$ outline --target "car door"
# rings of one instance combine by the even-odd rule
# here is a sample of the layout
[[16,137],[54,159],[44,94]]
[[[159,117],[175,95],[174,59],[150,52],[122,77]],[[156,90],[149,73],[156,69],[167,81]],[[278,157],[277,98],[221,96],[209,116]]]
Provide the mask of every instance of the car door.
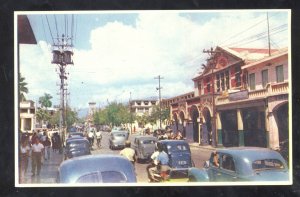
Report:
[[229,181],[231,182],[238,181],[238,176],[236,168],[236,164],[235,163],[234,158],[232,155],[228,154],[224,154],[220,155],[220,167],[218,173],[216,173],[216,181],[222,181],[226,182]]
[[220,169],[220,153],[212,153],[209,161],[209,168],[207,170],[210,181],[218,181],[219,177],[217,177],[221,174],[219,173]]

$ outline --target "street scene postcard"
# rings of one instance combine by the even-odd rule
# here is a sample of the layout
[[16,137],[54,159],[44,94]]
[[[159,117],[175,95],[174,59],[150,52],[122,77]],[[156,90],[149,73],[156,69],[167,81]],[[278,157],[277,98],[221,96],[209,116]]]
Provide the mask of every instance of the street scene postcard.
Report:
[[52,187],[92,186],[99,187],[122,186],[189,186],[250,185],[292,185],[292,117],[291,91],[292,87],[291,72],[291,10],[283,9],[258,10],[180,10],[148,11],[18,11],[14,13],[15,87],[15,186],[20,187]]

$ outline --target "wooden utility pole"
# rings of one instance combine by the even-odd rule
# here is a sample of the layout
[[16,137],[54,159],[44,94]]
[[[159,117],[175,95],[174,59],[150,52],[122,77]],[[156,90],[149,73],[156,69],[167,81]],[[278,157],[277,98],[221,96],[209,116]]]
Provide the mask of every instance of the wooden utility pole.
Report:
[[161,90],[162,88],[160,84],[160,80],[164,78],[162,77],[159,75],[159,76],[154,78],[154,79],[158,79],[159,85],[159,87],[155,89],[159,90],[159,112],[160,126],[160,130],[161,128],[161,121],[162,123],[161,116]]

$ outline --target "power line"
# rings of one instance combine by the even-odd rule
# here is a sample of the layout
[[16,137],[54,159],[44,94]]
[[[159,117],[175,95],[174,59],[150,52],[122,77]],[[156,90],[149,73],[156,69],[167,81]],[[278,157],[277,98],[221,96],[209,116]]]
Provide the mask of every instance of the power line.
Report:
[[56,15],[54,15],[55,23],[57,34],[57,40],[59,38],[59,34],[58,30],[57,23]]
[[43,17],[41,17],[41,18],[43,29],[44,34],[46,42],[48,43],[48,39],[47,38],[44,24],[43,19]]
[[46,18],[48,26],[50,33],[53,43],[53,46],[55,44],[54,40],[51,29],[49,23],[49,21],[47,16],[46,14]]
[[[267,31],[257,34],[251,36],[235,42],[231,43],[227,45],[228,47],[234,45],[244,45],[245,43],[249,43],[250,41],[250,43],[255,41],[266,37],[267,35],[268,37],[268,31]],[[271,31],[270,35],[273,35],[277,33],[282,32],[277,30],[286,30],[288,29],[284,27],[288,26],[285,24],[274,28],[269,31]]]
[[[267,20],[268,19],[264,19],[262,20],[257,23],[256,23],[253,25],[242,31],[238,33],[233,35],[234,36],[231,36],[227,39],[225,41],[221,42],[220,46],[226,42],[232,39],[232,38],[236,38],[236,36],[243,34],[245,32],[246,32],[254,27]],[[276,14],[271,15],[269,18],[273,17],[279,14],[280,13],[276,13]]]

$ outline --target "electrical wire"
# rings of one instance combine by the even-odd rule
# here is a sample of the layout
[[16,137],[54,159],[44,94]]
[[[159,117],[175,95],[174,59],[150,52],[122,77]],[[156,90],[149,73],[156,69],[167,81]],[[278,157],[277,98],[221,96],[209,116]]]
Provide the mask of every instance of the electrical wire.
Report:
[[51,29],[49,23],[49,21],[47,16],[46,14],[46,18],[48,26],[50,33],[53,43],[53,46],[55,44],[54,40]]
[[45,27],[43,20],[43,17],[41,17],[41,18],[43,29],[44,34],[46,42],[48,43],[48,39],[46,34]]
[[[257,23],[256,23],[253,25],[242,31],[238,33],[233,35],[234,36],[231,36],[227,39],[219,44],[221,46],[226,42],[232,39],[232,38],[236,38],[236,36],[240,35],[248,31],[254,27],[267,20],[268,19],[264,19],[262,20]],[[272,16],[273,17],[279,14],[280,13],[275,13],[277,14],[274,14],[270,16],[269,15],[269,20]]]
[[59,34],[58,30],[57,23],[56,15],[54,15],[55,23],[57,34],[57,39],[59,39]]

